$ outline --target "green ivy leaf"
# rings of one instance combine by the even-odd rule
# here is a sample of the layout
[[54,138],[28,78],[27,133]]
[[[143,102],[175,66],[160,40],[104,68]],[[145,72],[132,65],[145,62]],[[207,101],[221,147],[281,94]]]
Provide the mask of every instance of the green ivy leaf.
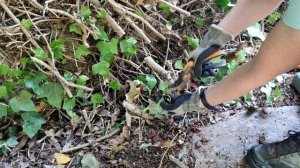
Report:
[[104,78],[108,78],[109,76],[109,68],[110,64],[109,63],[105,61],[102,61],[97,64],[94,64],[92,67],[92,71],[93,75],[99,74],[103,76]]
[[30,27],[32,26],[32,21],[29,19],[22,19],[21,23],[23,27],[27,30],[31,28]]
[[174,69],[182,70],[184,66],[182,60],[177,60],[175,63],[174,67],[176,68]]
[[16,146],[15,145],[19,144],[18,143],[17,138],[13,136],[11,137],[9,137],[6,141],[7,146],[12,148]]
[[35,72],[37,73],[33,73],[29,75],[25,76],[24,81],[25,85],[27,88],[31,88],[35,94],[40,95],[38,94],[42,94],[41,93],[40,83],[46,80],[47,78],[48,77],[44,74],[40,72]]
[[227,0],[214,0],[212,1],[222,9],[224,10],[228,10],[229,8],[228,3],[229,5],[229,1]]
[[10,69],[7,74],[9,77],[20,77],[23,73],[23,71],[18,69]]
[[35,111],[35,106],[32,100],[31,101],[32,95],[32,94],[25,90],[22,90],[18,95],[9,100],[9,104],[12,109],[14,112],[25,111]]
[[66,111],[69,116],[72,117],[74,115],[73,108],[74,108],[76,104],[76,100],[74,96],[73,98],[69,99],[71,98],[66,98],[64,99],[64,103],[62,108]]
[[3,117],[7,116],[7,105],[2,103],[0,103],[0,119]]
[[159,8],[162,10],[163,14],[169,14],[171,11],[170,7],[164,3],[160,2],[159,4]]
[[123,86],[116,80],[111,81],[108,85],[108,87],[116,91],[121,90],[121,86]]
[[104,26],[99,26],[99,27],[96,33],[98,38],[101,40],[105,41],[109,41],[108,35],[107,34],[104,29]]
[[198,47],[199,45],[199,39],[197,38],[188,37],[188,45],[192,47],[194,49]]
[[22,129],[23,127],[23,132],[25,132],[28,136],[28,137],[32,138],[38,131],[41,127],[43,123],[44,125],[46,122],[40,115],[39,113],[31,111],[23,113],[22,112],[21,116],[23,120]]
[[154,75],[150,75],[148,74],[146,75],[140,75],[138,76],[138,80],[139,80],[144,83],[144,84],[147,88],[149,92],[149,94],[156,85],[157,83],[157,81]]
[[262,40],[263,41],[264,41],[266,37],[264,32],[263,32],[261,27],[259,23],[256,23],[247,28],[248,35],[251,37],[256,37]]
[[149,113],[154,115],[156,118],[160,118],[160,119],[164,117],[167,113],[167,111],[163,109],[162,108],[160,105],[160,103],[164,100],[162,99],[157,103],[155,102],[150,100],[148,107],[147,107],[143,110],[144,112],[149,111]]
[[274,91],[274,96],[277,98],[281,101],[285,100],[284,99],[284,97],[281,92],[279,88],[280,87],[276,87]]
[[170,88],[169,90],[168,87],[168,82],[160,82],[158,89],[159,90],[163,91],[164,94],[170,94],[171,92]]
[[86,56],[90,53],[88,48],[84,45],[80,45],[76,48],[75,52],[75,56],[78,60],[81,56]]
[[123,55],[125,55],[127,59],[131,57],[134,53],[135,55],[137,51],[137,45],[136,47],[137,40],[135,38],[131,37],[127,39],[121,41],[120,44],[121,52],[125,54]]
[[92,12],[89,7],[90,6],[82,5],[80,9],[80,13],[79,11],[80,16],[86,19],[90,16]]
[[117,43],[118,45],[118,40],[114,38],[109,42],[102,41],[97,43],[96,45],[101,54],[101,60],[104,61],[108,62],[110,64],[112,63],[113,57],[116,54],[118,54],[118,48]]
[[281,17],[281,14],[279,12],[275,12],[273,13],[269,16],[268,17],[266,21],[268,23],[272,25]]
[[200,78],[201,82],[203,82],[205,84],[211,84],[213,81],[213,77],[202,77]]
[[141,17],[143,17],[141,10],[136,10],[135,14]]
[[0,64],[0,75],[6,75],[10,69],[8,65],[4,64]]
[[68,81],[70,82],[73,81],[73,74],[70,72],[66,71],[64,74],[64,78]]
[[167,21],[165,25],[168,30],[172,30],[173,25],[172,24],[170,21]]
[[77,78],[76,83],[79,85],[86,85],[86,81],[90,80],[88,79],[90,78],[85,75],[81,75]]
[[269,85],[268,85],[266,84],[265,86],[261,87],[260,91],[266,94],[268,98],[270,95],[271,97],[272,89]]
[[65,51],[65,47],[64,46],[65,40],[63,39],[59,39],[52,41],[50,44],[51,49],[55,57],[59,59],[62,59],[63,53]]
[[100,19],[105,19],[107,15],[106,11],[104,9],[100,9],[102,10],[98,11],[96,17]]
[[237,61],[240,63],[244,63],[246,60],[247,52],[243,49],[244,50],[240,50],[237,54],[238,58],[237,56]]
[[50,83],[46,83],[41,86],[41,94],[36,98],[47,98],[48,103],[53,106],[59,109],[61,108],[63,99],[64,97],[64,90],[60,83],[48,82]]
[[163,91],[164,90],[168,88],[168,83],[166,82],[160,82],[158,89]]
[[36,57],[42,60],[46,59],[48,56],[48,54],[40,48],[38,48],[34,51],[35,57]]
[[238,66],[238,62],[236,60],[232,60],[228,65],[228,69],[229,68],[227,72],[229,74],[230,74],[236,70]]
[[204,26],[205,22],[205,20],[199,17],[198,17],[194,19],[194,23],[195,22],[197,26],[202,27]]
[[81,29],[78,27],[76,23],[74,23],[70,25],[69,28],[69,32],[73,32],[79,35],[82,35]]
[[227,73],[229,69],[227,64],[226,66],[225,66],[218,68],[218,73],[216,74],[215,79],[218,81],[222,80]]
[[8,96],[8,92],[7,91],[6,86],[0,86],[0,99],[3,97],[7,97]]
[[96,109],[96,106],[99,104],[104,104],[104,99],[102,95],[98,93],[94,94],[91,98],[91,102],[93,103],[93,108]]

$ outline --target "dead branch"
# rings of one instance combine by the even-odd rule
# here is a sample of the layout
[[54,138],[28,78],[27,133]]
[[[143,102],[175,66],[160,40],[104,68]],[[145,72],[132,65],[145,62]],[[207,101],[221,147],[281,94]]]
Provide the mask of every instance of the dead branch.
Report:
[[130,27],[133,27],[141,38],[147,43],[150,44],[151,42],[151,40],[147,37],[143,31],[143,30],[140,29],[134,22],[135,21],[133,21],[127,16],[125,16],[125,20],[132,26]]
[[20,23],[20,21],[12,12],[7,6],[8,5],[6,5],[4,0],[0,0],[0,5],[5,11],[13,20],[15,23],[20,25],[23,32],[27,38],[36,48],[40,48],[40,47],[36,41],[35,41],[31,35]]
[[139,20],[143,22],[151,31],[163,40],[166,40],[166,37],[164,36],[155,29],[148,21],[141,17],[125,9],[113,0],[107,0],[107,1],[113,8],[116,12],[119,11],[120,11],[124,14],[126,14]]
[[174,163],[180,168],[189,168],[181,162],[173,156],[171,155],[169,155],[169,159]]
[[119,24],[112,18],[108,12],[106,12],[107,16],[106,14],[106,20],[107,22],[118,35],[119,37],[123,37],[126,33],[125,32]]
[[60,153],[66,153],[81,149],[85,147],[87,147],[94,143],[95,142],[99,142],[109,138],[116,134],[120,131],[120,128],[115,129],[113,132],[112,132],[99,138],[92,142],[87,142],[89,143],[82,144],[78,146],[67,149],[61,150]]
[[65,84],[68,86],[76,88],[78,88],[88,91],[93,91],[93,89],[85,86],[79,85],[69,82],[63,77],[60,74],[57,69],[50,66],[43,61],[39,59],[34,57],[30,57],[32,61],[33,61],[45,67],[46,68],[52,73],[60,80]]
[[83,33],[82,39],[85,45],[88,46],[89,46],[87,42],[86,41],[89,35],[88,34],[88,33],[92,34],[94,38],[98,38],[97,37],[96,33],[91,30],[79,19],[78,19],[70,14],[64,11],[56,9],[48,8],[48,7],[46,8],[40,4],[35,0],[28,0],[29,2],[40,10],[49,11],[53,13],[62,15],[67,17],[71,19],[76,22],[81,29]]
[[91,3],[94,4],[97,9],[104,10],[106,14],[106,18],[105,19],[106,21],[118,35],[119,37],[123,37],[126,33],[125,32],[122,28],[110,15],[105,9],[101,8],[101,5],[99,1],[95,0],[90,0]]
[[147,65],[149,67],[160,76],[166,79],[171,83],[175,82],[174,81],[174,77],[172,77],[172,73],[171,72],[166,70],[161,66],[157,63],[155,62],[151,56],[147,56],[144,60],[144,61]]
[[123,100],[123,107],[127,109],[130,113],[131,111],[131,114],[141,117],[148,120],[152,120],[155,118],[148,113],[143,113],[136,105],[125,100],[124,102]]
[[158,0],[158,1],[167,5],[177,11],[185,15],[190,16],[191,14],[191,13],[185,10],[170,3],[164,0]]

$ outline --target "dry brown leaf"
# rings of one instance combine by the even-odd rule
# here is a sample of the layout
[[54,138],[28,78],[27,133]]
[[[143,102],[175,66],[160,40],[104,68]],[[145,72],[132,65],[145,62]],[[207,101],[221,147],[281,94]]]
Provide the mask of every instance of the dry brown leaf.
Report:
[[125,115],[126,119],[126,125],[129,127],[131,127],[132,117],[133,116],[129,113],[127,111]]
[[69,161],[70,163],[71,158],[67,156],[64,154],[59,153],[55,153],[55,155],[56,163],[60,165],[67,164]]
[[132,81],[127,81],[130,85],[130,89],[128,93],[126,95],[126,99],[128,102],[132,102],[136,99],[138,98],[138,97],[141,93],[141,89],[139,85],[141,85],[141,82],[139,80],[136,80]]
[[46,130],[45,132],[46,136],[50,137],[54,137],[55,136],[54,129],[49,129],[51,130]]
[[47,103],[43,101],[39,101],[41,102],[38,102],[36,106],[36,110],[37,112],[41,112],[47,105]]
[[162,148],[169,148],[170,146],[170,148],[175,146],[177,144],[174,142],[171,141],[173,140],[169,140],[162,142],[160,146]]

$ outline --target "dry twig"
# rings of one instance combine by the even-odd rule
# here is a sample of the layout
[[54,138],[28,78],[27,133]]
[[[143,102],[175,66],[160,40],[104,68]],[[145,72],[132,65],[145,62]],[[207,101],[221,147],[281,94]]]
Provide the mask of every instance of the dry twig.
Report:
[[78,146],[67,149],[61,150],[60,153],[66,153],[81,149],[85,147],[87,147],[91,145],[91,144],[95,142],[99,142],[109,138],[118,133],[118,132],[122,129],[118,128],[116,129],[112,132],[99,138],[92,142],[89,142],[84,144],[78,145]]
[[33,61],[45,67],[46,68],[52,73],[60,80],[65,84],[68,86],[82,89],[88,91],[93,91],[93,89],[85,86],[79,85],[69,82],[63,77],[60,74],[57,70],[55,67],[55,69],[47,64],[43,61],[39,59],[34,57],[30,57],[32,61]]
[[179,12],[185,15],[190,16],[191,14],[191,13],[185,10],[170,3],[164,0],[157,0],[160,2],[165,4]]

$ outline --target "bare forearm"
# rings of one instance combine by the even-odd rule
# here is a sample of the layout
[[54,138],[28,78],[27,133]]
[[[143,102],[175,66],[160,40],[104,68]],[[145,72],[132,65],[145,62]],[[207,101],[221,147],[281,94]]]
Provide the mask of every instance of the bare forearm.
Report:
[[283,0],[238,0],[237,3],[226,16],[219,24],[219,26],[223,28],[224,30],[225,31],[230,33],[235,36],[239,34],[248,27],[252,24],[260,20],[261,20],[271,13],[280,5]]
[[280,22],[276,27],[270,34],[262,46],[257,56],[251,61],[238,68],[236,71],[215,85],[209,87],[206,93],[206,97],[208,101],[211,105],[216,105],[224,102],[230,100],[237,98],[243,95],[251,90],[264,84],[271,80],[278,75],[296,67],[300,62],[300,31],[291,28]]

